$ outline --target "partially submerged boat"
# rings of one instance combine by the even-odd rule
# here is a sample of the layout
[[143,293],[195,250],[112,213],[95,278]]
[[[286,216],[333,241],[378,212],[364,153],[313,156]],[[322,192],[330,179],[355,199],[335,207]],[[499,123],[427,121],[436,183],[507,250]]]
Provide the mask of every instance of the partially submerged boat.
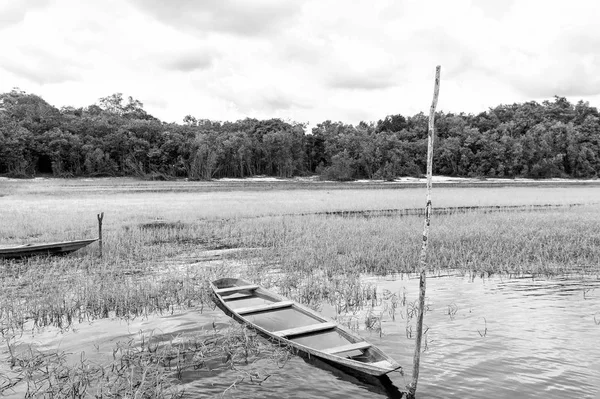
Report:
[[222,278],[211,283],[215,303],[222,310],[237,321],[247,325],[258,332],[262,336],[290,348],[297,354],[308,360],[314,358],[322,362],[364,382],[371,383],[375,380],[402,368],[398,363],[379,349],[348,329],[335,323],[309,308],[271,292],[259,286],[240,279],[230,278]]
[[17,246],[0,248],[0,259],[14,259],[35,256],[62,255],[76,251],[98,240],[96,237],[95,239],[77,240],[51,243],[33,244],[28,244]]

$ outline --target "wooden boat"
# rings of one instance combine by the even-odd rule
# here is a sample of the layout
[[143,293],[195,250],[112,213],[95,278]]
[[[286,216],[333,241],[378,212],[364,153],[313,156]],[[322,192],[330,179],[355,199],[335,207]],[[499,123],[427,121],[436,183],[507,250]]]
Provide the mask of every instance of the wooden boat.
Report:
[[91,239],[39,244],[28,244],[11,247],[0,248],[0,259],[10,259],[34,256],[61,255],[76,251],[98,240],[97,238],[95,239]]
[[259,286],[240,279],[230,278],[222,278],[211,283],[215,304],[238,322],[248,325],[264,337],[293,349],[295,353],[307,359],[314,358],[369,384],[375,379],[382,377],[393,371],[400,370],[401,366],[378,348],[365,341],[358,335],[324,317],[311,309],[273,293]]

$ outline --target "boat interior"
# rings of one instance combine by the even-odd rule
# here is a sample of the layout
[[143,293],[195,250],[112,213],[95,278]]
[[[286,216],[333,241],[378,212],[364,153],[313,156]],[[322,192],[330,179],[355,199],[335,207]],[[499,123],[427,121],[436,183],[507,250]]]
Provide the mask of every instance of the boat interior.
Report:
[[372,350],[372,346],[357,336],[338,328],[335,324],[324,319],[299,307],[292,301],[282,300],[269,294],[256,285],[236,285],[224,282],[217,285],[216,293],[220,295],[223,301],[231,309],[250,322],[273,334],[309,348],[329,354],[376,366],[387,368],[392,366],[379,351]]

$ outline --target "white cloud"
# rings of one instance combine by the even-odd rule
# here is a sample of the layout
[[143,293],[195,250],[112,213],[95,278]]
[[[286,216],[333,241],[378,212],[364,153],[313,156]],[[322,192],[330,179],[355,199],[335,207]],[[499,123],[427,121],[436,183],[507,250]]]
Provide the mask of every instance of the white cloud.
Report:
[[17,24],[25,18],[30,10],[46,6],[50,0],[31,0],[20,2],[16,1],[10,2],[0,3],[0,30],[7,28],[14,24]]
[[162,23],[198,34],[209,35],[213,32],[217,32],[245,36],[258,36],[271,33],[277,33],[277,29],[296,13],[300,9],[302,4],[301,0],[290,1],[270,0],[205,0],[201,1],[187,0],[171,0],[167,2],[162,0],[132,0],[132,3],[145,13],[152,16]]
[[498,104],[544,99],[557,95],[590,101],[591,105],[600,105],[599,48],[600,27],[595,20],[600,10],[596,1],[556,2],[525,0],[503,2],[392,0],[353,1],[313,0],[283,2],[278,0],[130,1],[83,2],[75,0],[29,0],[0,9],[5,24],[0,29],[4,60],[0,65],[0,92],[17,86],[40,95],[54,105],[86,106],[116,91],[142,100],[148,112],[166,121],[180,121],[187,114],[209,119],[232,120],[248,116],[261,118],[280,117],[313,124],[329,119],[355,123],[361,120],[377,120],[394,113],[411,114],[429,109],[435,65],[442,64],[442,82],[439,109],[452,112],[479,112]]

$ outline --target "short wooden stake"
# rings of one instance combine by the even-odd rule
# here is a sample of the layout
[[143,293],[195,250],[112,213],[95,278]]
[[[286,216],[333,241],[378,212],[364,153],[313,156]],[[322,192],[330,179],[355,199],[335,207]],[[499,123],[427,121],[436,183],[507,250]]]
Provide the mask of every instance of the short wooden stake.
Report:
[[439,92],[440,78],[440,73],[441,67],[437,65],[436,70],[433,101],[431,105],[429,118],[428,139],[427,166],[427,187],[425,215],[422,246],[420,254],[420,284],[418,313],[417,317],[415,350],[414,354],[412,380],[408,387],[409,395],[413,397],[415,396],[418,381],[423,330],[423,323],[425,302],[426,286],[427,257],[428,239],[431,213],[432,209],[431,195],[432,179],[433,150],[434,138],[434,127],[435,111],[437,104]]
[[98,237],[99,245],[99,255],[101,259],[102,257],[103,248],[102,229],[102,223],[104,215],[104,212],[99,213],[101,214],[97,214],[98,224],[98,233],[99,239]]

